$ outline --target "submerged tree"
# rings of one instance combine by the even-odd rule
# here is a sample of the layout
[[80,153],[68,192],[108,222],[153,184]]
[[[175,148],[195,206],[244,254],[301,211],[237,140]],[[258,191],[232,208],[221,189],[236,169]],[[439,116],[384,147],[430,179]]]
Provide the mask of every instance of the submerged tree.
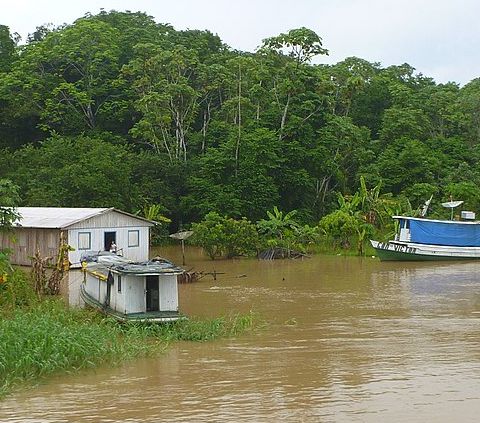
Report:
[[202,247],[207,254],[212,260],[219,257],[224,257],[231,258],[236,256],[249,255],[253,254],[256,250],[258,239],[257,233],[254,225],[245,218],[238,220],[221,216],[218,213],[212,212],[207,214],[201,222],[192,225],[193,236],[190,239],[191,242]]

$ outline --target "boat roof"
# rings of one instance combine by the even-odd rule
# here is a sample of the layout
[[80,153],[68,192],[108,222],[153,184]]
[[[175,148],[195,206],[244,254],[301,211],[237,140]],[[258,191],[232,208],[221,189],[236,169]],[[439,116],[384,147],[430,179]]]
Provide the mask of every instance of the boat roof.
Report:
[[156,222],[113,208],[74,208],[52,207],[19,207],[14,209],[21,216],[13,225],[17,227],[52,229],[65,229],[75,224],[93,217],[113,211],[150,223],[153,226]]
[[426,222],[444,223],[451,224],[457,224],[476,225],[480,224],[480,221],[477,220],[473,221],[466,221],[450,220],[432,219],[417,217],[405,216],[401,216],[395,215],[397,216],[392,216],[393,219],[414,220]]
[[142,262],[135,262],[127,259],[114,253],[106,252],[87,252],[82,255],[81,261],[87,263],[87,269],[102,272],[106,275],[110,271],[121,274],[127,274],[140,276],[153,275],[175,275],[183,273],[185,271],[166,259],[158,258]]

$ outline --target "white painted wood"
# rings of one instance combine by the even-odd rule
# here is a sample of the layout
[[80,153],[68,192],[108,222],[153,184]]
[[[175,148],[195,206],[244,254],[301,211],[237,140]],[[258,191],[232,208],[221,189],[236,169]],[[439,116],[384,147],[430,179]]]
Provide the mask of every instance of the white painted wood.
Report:
[[[80,257],[85,250],[79,250],[78,236],[79,232],[87,232],[91,234],[91,244],[88,251],[104,251],[104,232],[116,232],[116,242],[119,253],[130,260],[137,261],[144,261],[149,259],[149,228],[154,224],[144,219],[111,209],[103,208],[28,208],[18,208],[21,217],[18,223],[19,226],[14,229],[17,242],[13,243],[10,238],[9,234],[5,235],[0,234],[0,245],[5,248],[11,248],[13,252],[11,258],[12,264],[25,265],[31,265],[30,257],[34,255],[38,247],[41,257],[56,256],[60,243],[60,233],[63,229],[66,234],[65,240],[75,251],[69,252],[69,259],[75,269],[80,267]],[[129,246],[128,237],[128,232],[139,230],[138,246]]]
[[98,278],[93,276],[94,275],[87,274],[86,278],[85,291],[91,296],[96,299],[98,299],[99,289],[99,282]]
[[76,307],[81,307],[84,305],[83,301],[80,296],[80,287],[84,280],[84,272],[80,270],[70,270],[67,274],[61,287],[62,294],[68,301],[68,305]]
[[454,259],[456,258],[461,259],[469,258],[474,259],[480,259],[480,247],[469,247],[449,246],[445,246],[425,244],[421,244],[410,242],[391,241],[385,242],[381,242],[370,240],[372,247],[378,250],[384,250],[394,252],[407,253],[413,256],[417,255],[426,256],[432,256],[432,259],[436,257],[446,257]]
[[[73,267],[79,267],[82,254],[88,251],[93,251],[97,252],[104,251],[104,236],[105,232],[116,232],[116,238],[117,252],[130,260],[137,261],[145,261],[149,259],[149,227],[121,227],[109,226],[111,227],[95,228],[88,229],[86,228],[68,230],[68,243],[74,250],[69,253],[69,260]],[[91,244],[89,250],[78,250],[79,233],[89,232],[91,235]],[[139,245],[135,247],[128,247],[128,230],[139,230]]]
[[68,229],[102,228],[111,227],[151,227],[153,224],[145,220],[121,213],[114,210],[109,210],[107,212],[93,216],[89,218],[68,226]]
[[[120,294],[118,291],[118,279],[119,273],[113,270],[114,279],[114,283],[111,288],[110,307],[118,312],[123,314],[140,313],[146,312],[146,276],[123,273],[120,272],[122,288]],[[159,311],[179,311],[177,275],[158,275],[159,283]],[[99,279],[97,275],[87,272],[85,279],[85,292],[101,304],[105,302],[107,290],[107,282]],[[106,277],[107,275],[105,270],[98,272]],[[78,275],[82,273],[77,271]]]
[[145,292],[146,288],[145,281],[145,277],[131,276],[126,276],[124,277],[127,287],[126,295],[128,296],[129,300],[128,304],[127,313],[131,313],[146,312],[146,296]]
[[104,304],[106,297],[107,288],[107,284],[106,281],[99,281],[99,301],[103,304]]
[[177,275],[163,275],[159,277],[159,293],[160,303],[159,305],[160,311],[178,311],[178,292]]
[[[112,299],[114,299],[114,303],[111,307],[117,311],[124,313],[126,312],[125,301],[125,294],[124,296],[125,288],[125,276],[121,275],[115,274],[114,277],[114,285],[112,291]],[[121,277],[121,292],[118,292],[118,279],[120,275]]]

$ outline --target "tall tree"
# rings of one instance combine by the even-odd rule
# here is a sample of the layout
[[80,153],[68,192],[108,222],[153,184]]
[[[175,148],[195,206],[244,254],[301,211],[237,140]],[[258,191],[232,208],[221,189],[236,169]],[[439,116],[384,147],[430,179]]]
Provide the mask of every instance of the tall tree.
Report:
[[4,25],[0,25],[0,73],[10,71],[12,64],[17,57],[16,52],[16,46],[19,39],[18,34],[11,35],[9,28]]
[[179,46],[171,50],[165,50],[149,44],[136,45],[136,57],[124,70],[125,76],[132,81],[132,85],[137,97],[135,104],[137,109],[142,115],[141,119],[134,125],[131,132],[134,137],[149,144],[158,152],[165,151],[171,162],[178,160],[187,161],[187,137],[196,113],[198,104],[198,94],[195,87],[197,68],[199,64],[196,52]]
[[[280,140],[283,138],[285,125],[287,121],[288,114],[292,99],[299,91],[299,76],[304,65],[310,62],[313,57],[317,55],[328,55],[328,50],[322,47],[322,39],[312,30],[302,27],[303,28],[293,29],[286,33],[282,33],[277,36],[268,38],[264,40],[258,53],[264,54],[269,57],[277,63],[277,67],[284,70],[277,73],[278,77],[274,81],[273,88],[276,100],[281,110],[280,126],[278,131]],[[274,57],[279,54],[282,55],[285,51],[289,58],[293,59],[293,63],[280,57]],[[278,62],[281,63],[279,67]]]
[[116,44],[118,33],[106,23],[81,20],[74,25],[48,33],[44,40],[27,45],[9,76],[4,78],[3,92],[10,103],[21,102],[26,114],[35,111],[39,117],[42,128],[46,130],[60,130],[67,133],[76,133],[97,128],[99,117],[106,104],[116,96],[112,85],[118,74],[118,60],[119,50]]

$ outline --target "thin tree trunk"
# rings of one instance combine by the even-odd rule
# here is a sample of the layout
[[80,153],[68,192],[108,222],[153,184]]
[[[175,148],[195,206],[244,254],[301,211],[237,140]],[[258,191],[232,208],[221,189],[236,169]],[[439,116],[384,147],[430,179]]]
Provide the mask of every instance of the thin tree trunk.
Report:
[[241,138],[241,84],[242,80],[241,73],[241,68],[239,63],[239,73],[238,94],[238,125],[237,140],[235,154],[235,177],[239,176],[238,175],[238,169],[239,153]]
[[208,126],[210,120],[211,112],[210,108],[211,106],[211,102],[210,99],[207,103],[207,107],[204,111],[203,117],[202,138],[201,153],[204,154],[205,152],[206,138],[206,134]]
[[279,134],[279,141],[281,141],[283,137],[283,132],[286,121],[288,111],[290,100],[290,92],[287,97],[287,101],[285,105],[281,121],[281,124]]

